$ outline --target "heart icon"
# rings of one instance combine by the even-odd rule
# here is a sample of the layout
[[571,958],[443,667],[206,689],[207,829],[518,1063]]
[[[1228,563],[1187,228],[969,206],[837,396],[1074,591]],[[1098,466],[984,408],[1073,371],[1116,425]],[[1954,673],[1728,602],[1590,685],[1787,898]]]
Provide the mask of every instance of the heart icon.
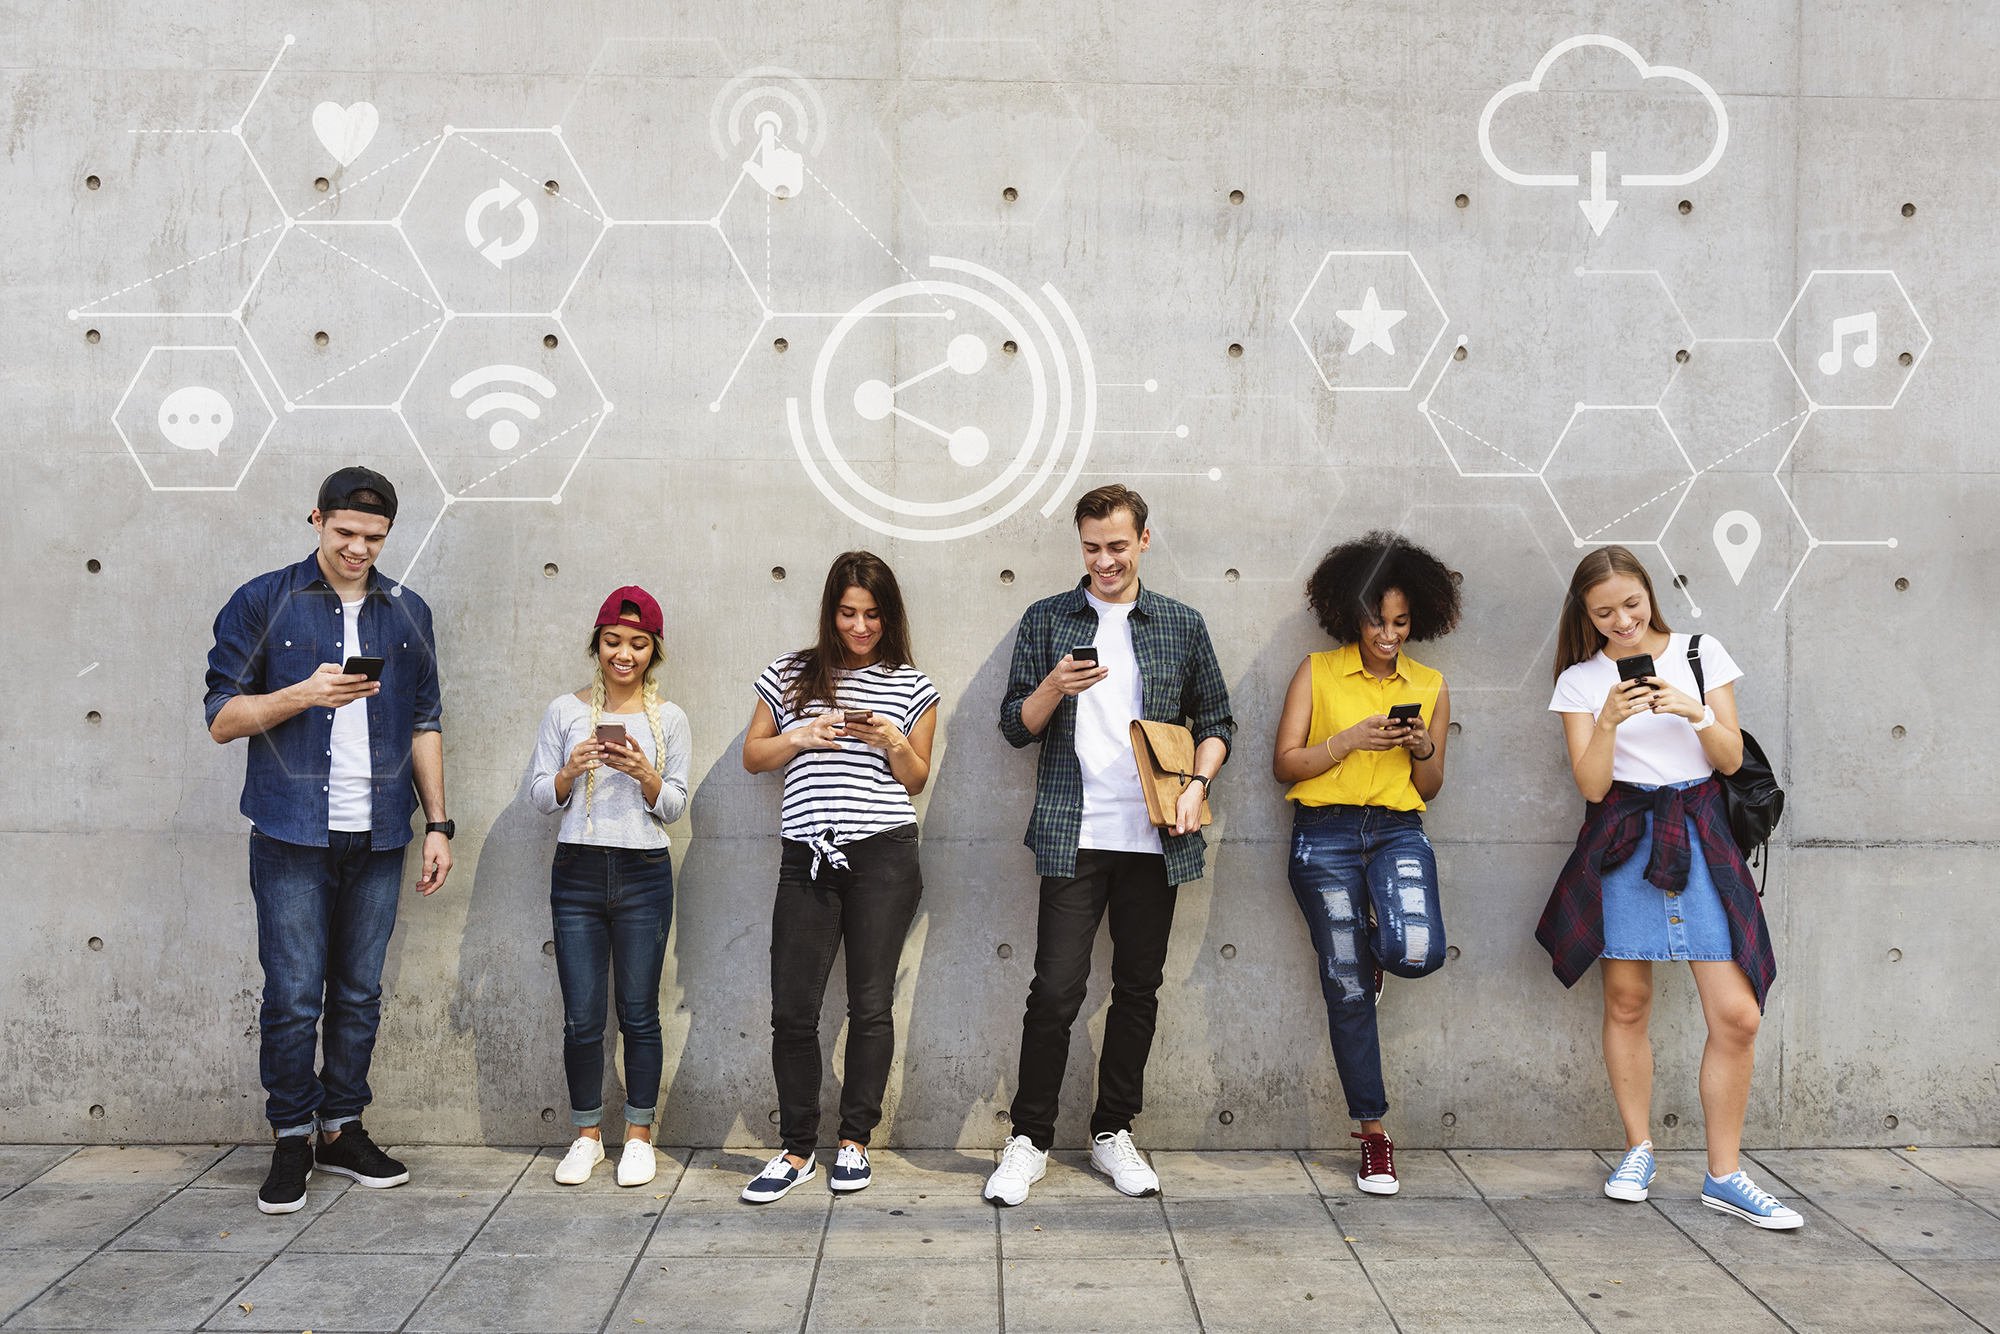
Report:
[[329,100],[318,105],[313,112],[313,127],[320,141],[331,155],[344,167],[351,165],[365,150],[375,135],[381,121],[377,109],[369,102],[357,102],[345,108]]

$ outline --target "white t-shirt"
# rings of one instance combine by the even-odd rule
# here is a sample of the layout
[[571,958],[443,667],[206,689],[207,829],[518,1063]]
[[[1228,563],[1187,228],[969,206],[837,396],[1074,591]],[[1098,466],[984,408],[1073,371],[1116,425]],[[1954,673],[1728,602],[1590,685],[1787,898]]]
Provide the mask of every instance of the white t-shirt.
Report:
[[[833,845],[846,844],[915,822],[916,814],[909,793],[894,776],[884,750],[849,737],[838,750],[804,750],[786,765],[781,813],[781,836],[807,842],[827,832]],[[834,688],[840,709],[867,710],[886,718],[907,736],[941,696],[926,674],[909,665],[894,668],[879,666],[834,672]],[[753,685],[754,692],[770,709],[780,733],[805,725],[832,706],[816,701],[795,713],[787,696],[799,669],[797,654],[786,654],[772,663]]]
[[[1643,712],[1629,718],[1617,727],[1613,763],[1613,780],[1650,785],[1681,783],[1709,777],[1714,767],[1702,750],[1701,740],[1689,720],[1672,714]],[[1557,680],[1549,710],[1564,713],[1587,713],[1595,719],[1619,676],[1615,660],[1602,652],[1565,670]],[[1697,696],[1696,680],[1686,657],[1690,635],[1671,634],[1667,651],[1655,657],[1655,674],[1689,696]],[[1741,678],[1744,674],[1714,636],[1703,635],[1701,657],[1706,686],[1710,691]]]
[[1099,664],[1109,672],[1105,679],[1076,696],[1075,750],[1081,771],[1083,794],[1079,849],[1162,853],[1160,833],[1150,822],[1130,738],[1130,723],[1141,716],[1143,684],[1133,644],[1129,617],[1137,603],[1105,603],[1086,591],[1087,602],[1099,614],[1095,640]]
[[[343,832],[366,832],[372,828],[372,771],[366,698],[359,698],[335,710],[331,730],[328,829]],[[358,623],[363,600],[342,603],[344,635],[341,663],[362,653]]]

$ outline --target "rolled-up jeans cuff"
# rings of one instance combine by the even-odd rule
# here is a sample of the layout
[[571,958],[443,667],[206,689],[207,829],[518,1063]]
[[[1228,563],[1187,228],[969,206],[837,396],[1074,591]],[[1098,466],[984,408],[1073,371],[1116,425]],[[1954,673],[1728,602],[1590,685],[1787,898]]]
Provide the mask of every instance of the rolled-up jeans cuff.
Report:
[[573,1126],[581,1128],[594,1127],[601,1125],[603,1114],[603,1109],[601,1104],[596,1108],[585,1110],[571,1109],[571,1115]]
[[347,1124],[357,1122],[361,1119],[357,1114],[330,1118],[317,1119],[317,1127],[322,1134],[332,1131],[337,1132]]
[[280,1139],[294,1137],[302,1137],[311,1136],[316,1126],[310,1122],[304,1125],[286,1128],[274,1128],[274,1137]]
[[638,1108],[628,1103],[623,1110],[623,1119],[626,1124],[632,1126],[651,1126],[655,1120],[657,1107]]

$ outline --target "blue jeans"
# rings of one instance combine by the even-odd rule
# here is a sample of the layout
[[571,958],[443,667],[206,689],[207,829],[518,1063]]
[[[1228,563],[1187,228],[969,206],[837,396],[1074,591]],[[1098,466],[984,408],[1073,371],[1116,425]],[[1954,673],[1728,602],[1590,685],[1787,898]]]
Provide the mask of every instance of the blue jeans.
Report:
[[1331,1045],[1352,1119],[1379,1120],[1388,1112],[1375,1010],[1373,968],[1405,978],[1422,978],[1444,963],[1446,946],[1434,856],[1418,812],[1343,805],[1298,806],[1287,878],[1311,930],[1329,1022]]
[[601,1124],[608,970],[612,976],[623,1051],[626,1101],[622,1116],[627,1125],[651,1125],[655,1119],[664,1058],[658,991],[674,909],[670,849],[642,850],[559,843],[551,868],[551,903],[559,978],[564,1004],[564,1060],[573,1124],[582,1128]]
[[[326,848],[280,841],[253,829],[249,847],[250,881],[257,914],[259,962],[266,978],[261,1009],[260,1077],[267,1092],[266,1117],[281,1137],[337,1128],[359,1117],[372,1098],[367,1079],[379,1022],[382,969],[397,913],[405,848],[371,850],[371,833],[329,831]],[[315,1073],[316,1044],[323,1058]]]

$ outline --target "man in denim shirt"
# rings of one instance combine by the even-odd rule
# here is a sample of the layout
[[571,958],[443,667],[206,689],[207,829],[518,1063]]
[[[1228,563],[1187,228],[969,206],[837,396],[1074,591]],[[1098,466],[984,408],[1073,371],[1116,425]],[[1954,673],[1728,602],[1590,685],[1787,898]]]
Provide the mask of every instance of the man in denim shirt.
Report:
[[[259,959],[264,973],[260,1073],[277,1142],[272,1167],[257,1200],[264,1213],[290,1213],[304,1206],[306,1181],[315,1166],[376,1188],[402,1184],[409,1172],[374,1144],[358,1118],[371,1099],[367,1076],[379,1021],[382,967],[395,920],[412,811],[420,798],[428,819],[417,891],[429,896],[450,872],[452,823],[445,818],[438,682],[430,608],[413,591],[378,578],[373,568],[396,515],[397,496],[386,478],[366,468],[348,466],[326,478],[309,520],[319,536],[318,550],[296,565],[260,576],[239,588],[215,620],[205,708],[210,735],[220,744],[247,737],[250,746],[240,810],[251,820],[250,881],[257,914]],[[342,668],[354,656],[382,660],[378,679]],[[323,1060],[315,1070],[316,1029],[322,1028]]]
[[[1074,511],[1087,573],[1076,589],[1032,604],[1021,620],[1000,718],[1001,733],[1017,748],[1040,743],[1036,798],[1026,838],[1041,878],[1035,975],[1027,1001],[1010,1139],[983,1194],[1006,1205],[1020,1204],[1045,1171],[1074,1021],[1085,997],[1095,933],[1108,912],[1113,943],[1112,994],[1098,1072],[1098,1099],[1091,1119],[1092,1165],[1128,1196],[1156,1195],[1159,1180],[1131,1141],[1130,1124],[1139,1113],[1178,885],[1203,875],[1202,797],[1225,761],[1234,726],[1224,681],[1202,616],[1180,603],[1141,587],[1137,565],[1150,540],[1144,499],[1114,484],[1081,496]],[[1128,730],[1135,719],[1188,724],[1197,744],[1193,770],[1168,829],[1154,828],[1149,818]]]

